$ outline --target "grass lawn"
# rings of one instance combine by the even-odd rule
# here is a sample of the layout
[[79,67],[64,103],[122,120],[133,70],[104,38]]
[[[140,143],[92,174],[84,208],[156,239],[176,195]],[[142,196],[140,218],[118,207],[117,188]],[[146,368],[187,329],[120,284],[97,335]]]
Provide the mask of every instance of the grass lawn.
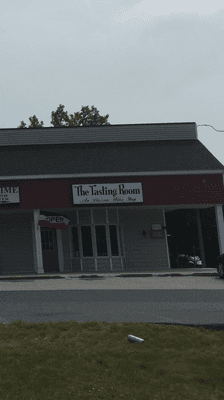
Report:
[[[217,332],[201,328],[194,328],[179,326],[171,326],[142,323],[106,323],[92,322],[78,323],[74,321],[54,323],[26,323],[20,320],[9,324],[0,324],[0,399],[48,400],[81,399],[100,399],[155,400],[159,399],[192,400],[213,400],[224,399],[224,331]],[[127,338],[129,334],[145,339],[145,343],[130,343]]]

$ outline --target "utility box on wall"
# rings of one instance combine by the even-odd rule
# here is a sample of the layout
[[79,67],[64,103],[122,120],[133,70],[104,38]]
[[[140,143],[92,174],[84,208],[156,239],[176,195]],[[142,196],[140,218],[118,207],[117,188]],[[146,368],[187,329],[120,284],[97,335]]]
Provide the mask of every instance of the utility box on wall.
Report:
[[157,239],[156,238],[160,239],[158,238],[165,238],[165,234],[164,230],[160,224],[153,224],[151,230],[150,235],[151,233],[151,238]]

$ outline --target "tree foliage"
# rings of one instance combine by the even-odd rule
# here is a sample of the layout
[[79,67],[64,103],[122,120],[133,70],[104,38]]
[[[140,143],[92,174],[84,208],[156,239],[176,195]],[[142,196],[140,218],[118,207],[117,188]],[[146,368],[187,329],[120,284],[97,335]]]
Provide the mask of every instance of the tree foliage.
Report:
[[[101,116],[98,111],[96,107],[92,106],[91,109],[88,106],[84,107],[83,105],[80,112],[74,112],[74,114],[68,114],[68,112],[63,110],[65,105],[59,104],[58,108],[54,111],[52,111],[51,116],[51,124],[53,127],[74,126],[86,126],[107,125],[111,125],[108,121],[109,113],[105,116]],[[29,128],[42,128],[44,125],[43,121],[39,122],[38,118],[34,115],[34,116],[29,118],[30,122]],[[19,128],[27,128],[25,121],[21,121]]]
[[[30,128],[42,128],[44,126],[44,122],[42,121],[39,122],[38,118],[34,115],[33,117],[29,117],[30,123],[31,124],[27,127]],[[20,126],[17,128],[27,128],[26,123],[23,121],[21,121]]]

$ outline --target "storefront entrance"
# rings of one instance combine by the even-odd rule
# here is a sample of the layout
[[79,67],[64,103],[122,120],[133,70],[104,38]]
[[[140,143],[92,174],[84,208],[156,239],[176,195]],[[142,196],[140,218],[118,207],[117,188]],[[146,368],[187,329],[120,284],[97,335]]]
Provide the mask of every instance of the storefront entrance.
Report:
[[[120,225],[117,218],[117,210],[113,210],[99,209],[96,210],[90,209],[88,210],[80,210],[77,214],[77,225],[71,227],[72,249],[72,255],[74,267],[77,266],[75,269],[83,271],[104,271],[123,270],[123,256],[122,233]],[[89,221],[91,223],[84,223]]]
[[[107,228],[106,225],[94,225],[95,232],[92,231],[91,226],[82,226],[80,227],[82,250],[82,258],[89,257],[94,257],[93,247],[97,248],[96,249],[96,257],[108,257],[110,248],[111,256],[115,257],[119,257],[118,234],[118,230],[116,225],[110,225]],[[78,226],[72,228],[72,235],[73,233],[75,252],[76,256],[79,256],[79,249],[78,230]],[[95,238],[96,242],[94,247],[93,245],[94,237],[94,232],[95,234]],[[107,230],[107,229],[109,227],[109,236]],[[108,237],[109,240],[107,240],[107,235]]]
[[51,272],[59,272],[58,251],[57,244],[56,229],[53,229],[41,227],[41,235],[42,249],[43,263],[44,273]]
[[[178,266],[177,262],[178,254],[187,254],[193,256],[199,256],[202,261],[202,254],[199,243],[199,235],[198,226],[195,209],[180,209],[177,210],[166,212],[166,220],[170,258],[171,268],[177,268]],[[217,231],[215,211],[215,207],[201,208],[199,213],[201,224],[203,244],[205,255],[206,268],[214,268],[215,263],[219,253],[219,249]]]
[[171,268],[178,268],[178,262],[177,262],[179,254],[183,254],[191,256],[199,256],[201,260],[201,253],[199,243],[199,236],[195,209],[176,209],[178,210],[169,211],[165,213],[166,218],[167,234]]

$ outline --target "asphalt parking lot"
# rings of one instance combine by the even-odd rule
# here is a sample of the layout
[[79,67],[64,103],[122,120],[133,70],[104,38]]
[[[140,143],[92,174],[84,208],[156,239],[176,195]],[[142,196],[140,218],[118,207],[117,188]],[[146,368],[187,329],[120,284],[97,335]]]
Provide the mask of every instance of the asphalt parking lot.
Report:
[[224,283],[214,269],[206,272],[185,271],[181,274],[179,270],[169,274],[160,271],[154,274],[149,273],[137,274],[127,274],[125,279],[123,274],[65,274],[61,276],[52,274],[49,280],[46,276],[39,279],[27,279],[20,277],[0,280],[0,323],[9,323],[19,319],[28,322],[52,322],[76,320],[78,322],[92,321],[121,322],[142,322],[192,326],[203,326],[208,329],[219,330],[224,330]]

